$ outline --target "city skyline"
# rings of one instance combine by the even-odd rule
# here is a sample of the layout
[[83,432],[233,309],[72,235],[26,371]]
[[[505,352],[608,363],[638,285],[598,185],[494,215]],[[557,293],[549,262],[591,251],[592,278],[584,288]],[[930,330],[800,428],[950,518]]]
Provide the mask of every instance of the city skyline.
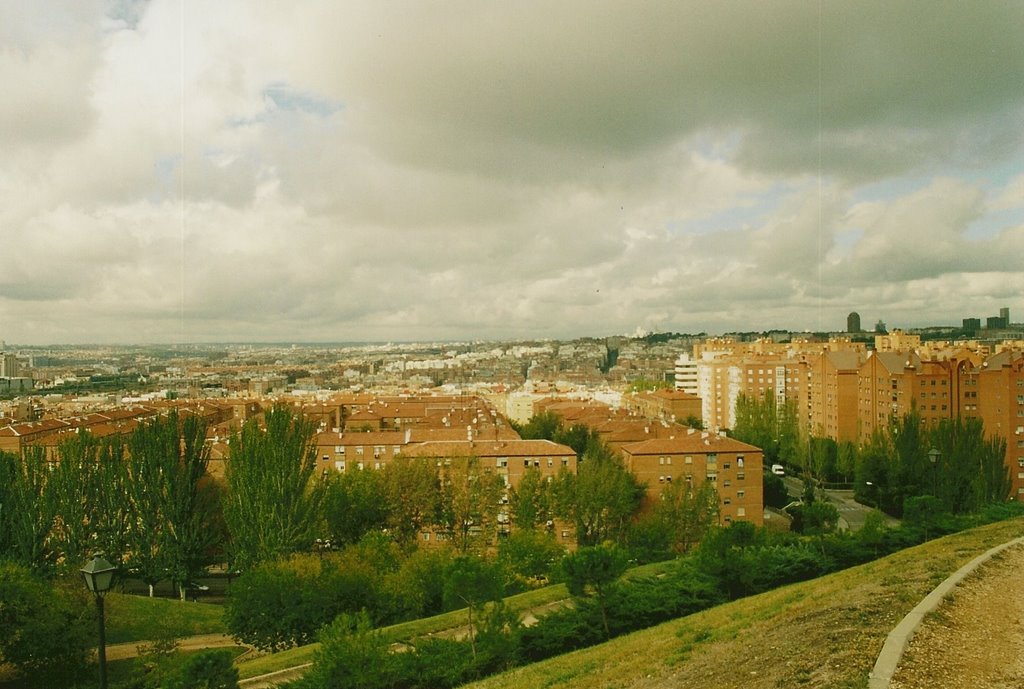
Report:
[[1024,309],[1024,93],[1024,6],[1011,3],[650,3],[638,8],[611,2],[402,4],[381,2],[221,3],[207,7],[181,0],[91,0],[84,2],[0,3],[0,70],[10,95],[0,106],[3,266],[0,270],[0,340],[25,345],[69,343],[348,342],[562,339],[635,332],[842,331],[847,313],[857,311],[867,331],[879,320],[905,329]]

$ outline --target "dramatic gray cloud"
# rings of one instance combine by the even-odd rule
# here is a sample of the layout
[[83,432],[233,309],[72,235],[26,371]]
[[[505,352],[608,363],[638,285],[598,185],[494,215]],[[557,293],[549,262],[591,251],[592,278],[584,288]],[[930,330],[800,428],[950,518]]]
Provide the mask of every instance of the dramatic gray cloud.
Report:
[[1024,310],[1024,50],[1024,5],[1014,1],[948,2],[558,2],[265,2],[170,0],[0,1],[0,75],[7,95],[0,103],[0,241],[0,339],[18,343],[114,341],[315,340],[553,337],[630,332],[637,327],[684,331],[776,328],[840,329],[849,309],[899,327]]

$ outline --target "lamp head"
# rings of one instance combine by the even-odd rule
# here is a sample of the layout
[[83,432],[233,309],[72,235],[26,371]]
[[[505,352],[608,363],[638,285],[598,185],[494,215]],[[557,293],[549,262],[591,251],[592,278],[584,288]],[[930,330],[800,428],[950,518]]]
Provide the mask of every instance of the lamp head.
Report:
[[116,569],[110,562],[100,555],[95,555],[91,561],[89,562],[80,570],[87,586],[90,591],[98,595],[102,595],[110,589]]

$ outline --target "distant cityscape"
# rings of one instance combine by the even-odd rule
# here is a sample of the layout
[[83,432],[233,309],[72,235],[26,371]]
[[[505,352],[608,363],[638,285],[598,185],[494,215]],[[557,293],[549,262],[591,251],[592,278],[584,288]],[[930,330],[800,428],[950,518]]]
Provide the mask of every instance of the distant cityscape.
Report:
[[[775,331],[708,334],[653,333],[557,341],[342,344],[229,344],[3,347],[0,364],[0,450],[17,451],[31,442],[55,446],[63,435],[83,425],[108,433],[149,412],[142,411],[110,421],[109,410],[211,403],[210,441],[218,442],[254,410],[278,400],[289,401],[320,422],[320,432],[337,436],[317,440],[324,469],[340,469],[336,455],[350,441],[338,439],[344,431],[359,430],[391,434],[372,444],[379,454],[435,452],[439,449],[412,451],[408,444],[452,436],[423,434],[422,428],[454,429],[460,440],[474,440],[473,419],[493,416],[524,424],[539,410],[563,405],[559,412],[570,421],[585,413],[594,427],[593,408],[609,423],[621,414],[637,424],[633,432],[606,431],[619,447],[653,438],[683,436],[675,430],[686,420],[711,433],[727,433],[736,423],[736,400],[771,395],[778,405],[795,403],[803,432],[839,441],[864,442],[893,418],[915,409],[925,423],[953,417],[980,417],[988,435],[1005,438],[1014,495],[1024,495],[1024,327],[1011,323],[1008,307],[994,317],[964,319],[962,328],[945,326],[889,331],[880,320],[870,333],[863,330],[859,313],[848,313],[845,330],[825,333]],[[384,407],[412,400],[431,408],[444,407],[423,400],[478,399],[461,423],[455,416],[427,423],[422,409],[404,422]],[[495,441],[519,437],[495,430]]]

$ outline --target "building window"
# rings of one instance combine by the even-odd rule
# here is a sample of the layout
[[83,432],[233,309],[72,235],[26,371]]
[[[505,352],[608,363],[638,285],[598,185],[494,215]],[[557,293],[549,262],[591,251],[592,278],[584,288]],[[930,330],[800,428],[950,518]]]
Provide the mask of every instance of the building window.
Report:
[[335,462],[335,466],[336,470],[340,471],[344,471],[345,469],[345,461],[341,460],[343,461],[337,461]]
[[692,464],[692,456],[685,456],[684,461],[685,464]]
[[745,491],[743,490],[738,490],[737,493],[737,498],[740,499],[745,497]]
[[731,463],[727,462],[726,462],[724,463],[723,464],[723,470],[727,470],[731,468]]
[[741,517],[745,516],[745,508],[743,507],[738,507],[737,510],[737,517]]
[[742,481],[745,480],[745,473],[741,472],[739,473],[738,473],[736,477],[738,481]]
[[508,463],[508,459],[503,457],[499,457],[496,461],[496,466],[499,468],[503,468],[507,467]]
[[743,468],[744,466],[744,456],[740,455],[738,455],[736,459],[737,461],[737,467],[739,468]]
[[724,498],[723,500],[723,504],[726,505],[731,505],[731,498]]

